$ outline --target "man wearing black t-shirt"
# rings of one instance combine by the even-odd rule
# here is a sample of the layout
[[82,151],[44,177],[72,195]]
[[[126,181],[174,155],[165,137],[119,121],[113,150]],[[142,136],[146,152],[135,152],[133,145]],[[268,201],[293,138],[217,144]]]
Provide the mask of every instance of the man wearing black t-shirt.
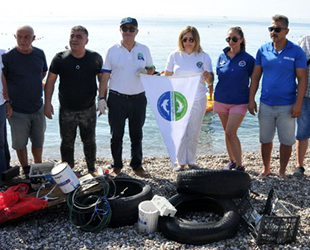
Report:
[[27,146],[29,138],[32,144],[31,149],[34,163],[41,163],[46,125],[43,109],[43,89],[42,82],[48,70],[44,51],[31,45],[35,39],[34,31],[31,26],[26,25],[18,28],[15,36],[17,43],[17,47],[2,55],[3,67],[3,73],[2,77],[3,87],[3,96],[6,101],[6,112],[11,128],[12,146],[16,151],[18,159],[26,177],[28,176],[30,169],[28,161],[28,153]]
[[88,33],[85,27],[81,26],[76,26],[71,29],[70,40],[70,49],[56,54],[51,63],[45,87],[45,103],[44,112],[47,118],[51,119],[54,112],[53,107],[51,102],[54,89],[54,85],[59,74],[60,77],[59,84],[59,100],[60,104],[59,113],[59,120],[61,139],[61,156],[63,162],[67,162],[73,169],[74,165],[74,145],[78,126],[83,144],[88,171],[92,174],[95,170],[96,152],[95,134],[96,120],[96,113],[95,100],[97,89],[96,77],[100,80],[102,64],[102,58],[98,53],[84,49],[88,41]]

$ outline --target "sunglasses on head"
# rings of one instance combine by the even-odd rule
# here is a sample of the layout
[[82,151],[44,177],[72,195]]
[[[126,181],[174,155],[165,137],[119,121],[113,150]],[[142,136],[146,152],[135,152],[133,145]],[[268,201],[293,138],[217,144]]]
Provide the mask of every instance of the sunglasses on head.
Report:
[[278,27],[274,27],[270,26],[272,27],[268,27],[268,31],[271,32],[275,31],[276,32],[278,33],[282,31],[283,30],[281,29],[286,30],[286,28]]
[[228,44],[231,40],[234,42],[236,42],[240,39],[234,36],[232,37],[228,37],[225,39]]
[[188,40],[191,44],[192,43],[195,41],[193,38],[191,38],[187,39],[189,38],[185,38],[181,41],[186,43]]
[[121,28],[123,32],[127,32],[129,30],[131,32],[135,32],[136,28],[131,26],[130,27],[124,26],[121,27]]

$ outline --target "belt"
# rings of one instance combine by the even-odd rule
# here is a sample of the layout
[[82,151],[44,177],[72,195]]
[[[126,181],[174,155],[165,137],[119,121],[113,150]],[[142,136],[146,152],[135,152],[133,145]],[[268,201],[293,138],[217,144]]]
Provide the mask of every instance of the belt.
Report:
[[109,92],[110,93],[114,94],[127,99],[133,99],[138,98],[144,96],[145,96],[145,92],[142,92],[138,94],[130,95],[123,94],[116,91],[110,89]]

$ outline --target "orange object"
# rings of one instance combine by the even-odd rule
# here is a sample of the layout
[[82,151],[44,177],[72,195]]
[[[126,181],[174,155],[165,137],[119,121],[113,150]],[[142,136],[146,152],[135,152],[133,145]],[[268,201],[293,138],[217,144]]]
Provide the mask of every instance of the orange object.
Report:
[[206,109],[206,113],[213,111],[214,100],[214,96],[213,95],[211,100],[210,97],[209,93],[207,93],[207,102]]

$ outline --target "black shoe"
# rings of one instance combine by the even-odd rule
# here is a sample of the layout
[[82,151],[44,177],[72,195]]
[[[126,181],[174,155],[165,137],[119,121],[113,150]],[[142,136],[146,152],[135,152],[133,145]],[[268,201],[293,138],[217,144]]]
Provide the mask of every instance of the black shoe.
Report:
[[305,167],[300,166],[298,167],[296,167],[294,171],[293,176],[298,177],[299,177],[299,178],[304,176],[305,169],[303,168]]
[[29,177],[30,170],[30,166],[29,165],[24,167],[23,168],[23,172],[26,178],[28,179]]

